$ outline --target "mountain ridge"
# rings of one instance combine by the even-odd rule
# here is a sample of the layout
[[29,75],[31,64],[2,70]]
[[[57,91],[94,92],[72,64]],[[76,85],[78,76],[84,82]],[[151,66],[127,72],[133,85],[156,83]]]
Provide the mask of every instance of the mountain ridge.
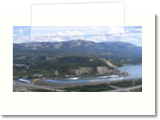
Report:
[[130,45],[132,47],[137,47],[141,48],[141,46],[137,46],[131,43],[120,41],[108,42],[99,42],[97,43],[92,41],[84,40],[69,40],[71,41],[56,42],[36,42],[20,43],[13,43],[13,48],[17,47],[16,46],[16,45],[20,47],[20,46],[27,47],[25,48],[29,47],[33,47],[33,48],[42,46],[42,44],[47,46],[44,47],[49,47],[53,46],[51,47],[55,49],[60,49],[62,45],[64,48],[64,45],[68,45],[69,49],[70,48],[78,46],[90,46],[94,44],[95,45],[101,45],[105,44],[106,46],[106,44],[110,45],[108,44],[114,45],[112,44],[123,45]]
[[[112,42],[104,42],[96,43],[92,41],[82,40],[69,40],[71,41],[59,42],[33,42],[29,43],[13,44],[13,48],[14,58],[25,58],[29,59],[36,56],[37,54],[37,58],[40,55],[47,56],[51,61],[52,57],[53,59],[57,59],[59,57],[72,56],[93,57],[104,58],[108,60],[119,61],[123,60],[128,61],[137,61],[141,62],[142,60],[142,47],[126,42],[118,42],[120,41]],[[17,56],[20,55],[22,56]]]

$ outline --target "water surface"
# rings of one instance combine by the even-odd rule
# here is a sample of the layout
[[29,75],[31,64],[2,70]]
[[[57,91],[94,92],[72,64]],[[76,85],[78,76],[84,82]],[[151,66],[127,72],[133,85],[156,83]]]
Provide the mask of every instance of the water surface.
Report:
[[64,81],[52,80],[48,79],[44,80],[47,82],[60,83],[75,83],[90,82],[95,82],[102,81],[117,80],[129,79],[134,78],[142,78],[142,65],[125,65],[122,67],[118,67],[118,68],[121,72],[125,71],[129,73],[130,74],[132,75],[130,76],[124,77],[110,78],[106,78],[109,76],[104,76],[88,77],[82,77],[78,78],[83,80],[76,80]]

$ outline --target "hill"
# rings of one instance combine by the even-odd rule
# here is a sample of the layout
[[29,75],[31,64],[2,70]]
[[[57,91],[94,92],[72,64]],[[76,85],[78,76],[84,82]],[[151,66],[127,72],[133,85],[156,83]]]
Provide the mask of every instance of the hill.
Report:
[[[99,67],[101,69],[102,66],[105,70],[105,73],[110,73],[111,71],[113,72],[115,68],[117,67],[105,59],[103,58],[97,58],[81,57],[65,57],[61,59],[58,62],[65,65],[62,66],[58,69],[59,73],[64,73],[71,74],[69,73],[76,74],[82,74],[84,73],[95,74],[99,71],[97,71],[97,67]],[[110,70],[111,69],[113,70]]]
[[64,57],[71,56],[89,57],[93,57],[104,58],[108,60],[111,60],[115,62],[128,61],[128,62],[132,61],[133,62],[135,61],[141,63],[142,61],[142,47],[137,46],[133,44],[125,42],[106,42],[96,43],[91,41],[81,40],[70,40],[72,41],[58,42],[35,42],[29,43],[13,44],[13,56],[15,60],[23,59],[30,60],[58,60]]

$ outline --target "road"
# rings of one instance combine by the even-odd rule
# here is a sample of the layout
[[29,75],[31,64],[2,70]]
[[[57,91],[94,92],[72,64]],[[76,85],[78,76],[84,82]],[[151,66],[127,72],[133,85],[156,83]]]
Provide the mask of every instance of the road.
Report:
[[131,90],[141,88],[142,85],[138,86],[136,86],[124,88],[121,88],[113,86],[112,87],[116,88],[116,90],[106,91],[104,92],[118,92],[125,91],[129,92]]
[[47,87],[39,86],[32,84],[28,84],[22,83],[16,84],[14,81],[13,84],[14,86],[23,87],[28,87],[37,88],[49,90],[54,91],[56,90],[58,92],[63,92],[63,90],[55,89]]
[[[54,91],[56,90],[58,92],[63,92],[63,90],[56,89],[50,88],[46,86],[42,86],[34,85],[34,83],[26,84],[27,83],[22,83],[16,84],[16,82],[13,82],[14,87],[15,86],[24,87],[28,87],[37,88],[49,90]],[[105,91],[103,92],[118,92],[125,91],[129,92],[131,90],[141,88],[142,85],[130,87],[125,88],[121,88],[114,86],[111,85],[111,87],[115,88],[117,90]]]

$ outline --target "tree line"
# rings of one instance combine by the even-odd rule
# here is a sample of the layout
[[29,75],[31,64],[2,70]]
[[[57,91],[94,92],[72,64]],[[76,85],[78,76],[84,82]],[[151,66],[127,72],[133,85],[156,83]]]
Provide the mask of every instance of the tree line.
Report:
[[142,85],[142,79],[141,79],[134,81],[135,80],[130,80],[126,81],[126,80],[121,81],[111,82],[110,85],[121,87],[130,87],[140,85]]
[[68,92],[72,91],[81,92],[99,92],[103,91],[114,90],[113,86],[112,88],[108,83],[100,83],[102,84],[91,85],[87,85],[72,87],[67,87],[63,89],[66,90]]

